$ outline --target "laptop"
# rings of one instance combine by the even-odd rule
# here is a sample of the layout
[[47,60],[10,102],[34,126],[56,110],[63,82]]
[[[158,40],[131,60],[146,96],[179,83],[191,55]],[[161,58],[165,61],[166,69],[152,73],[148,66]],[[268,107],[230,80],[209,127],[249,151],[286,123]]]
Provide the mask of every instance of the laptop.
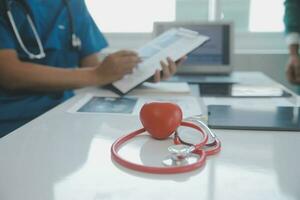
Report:
[[193,30],[198,32],[201,34],[206,35],[211,38],[205,44],[188,54],[188,58],[182,66],[178,68],[177,75],[172,77],[169,81],[196,83],[213,83],[217,82],[224,83],[236,83],[237,79],[230,75],[233,69],[233,27],[232,23],[228,22],[155,22],[154,24],[153,33],[155,37],[167,30],[174,27],[181,27]]

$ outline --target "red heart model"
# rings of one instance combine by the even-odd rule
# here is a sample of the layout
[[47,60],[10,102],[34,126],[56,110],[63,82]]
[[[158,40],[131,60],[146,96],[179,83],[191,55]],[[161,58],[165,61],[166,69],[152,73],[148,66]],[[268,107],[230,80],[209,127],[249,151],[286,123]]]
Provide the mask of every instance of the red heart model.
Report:
[[154,102],[150,103],[144,104],[140,112],[140,119],[146,131],[150,133],[154,138],[159,139],[165,139],[169,137],[177,128],[181,124],[182,118],[182,111],[178,105],[173,103],[159,102]]

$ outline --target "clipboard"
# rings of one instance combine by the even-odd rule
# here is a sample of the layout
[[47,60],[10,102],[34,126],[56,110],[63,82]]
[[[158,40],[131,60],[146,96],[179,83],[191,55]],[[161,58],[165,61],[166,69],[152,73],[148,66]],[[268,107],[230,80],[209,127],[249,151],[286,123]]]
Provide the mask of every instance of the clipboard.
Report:
[[142,83],[150,79],[154,74],[157,69],[161,70],[160,61],[164,60],[168,57],[175,61],[186,55],[190,52],[202,45],[209,40],[209,37],[199,34],[198,32],[187,29],[181,28],[174,28],[165,32],[161,35],[151,41],[136,51],[143,60],[131,74],[126,75],[120,80],[116,81],[111,84],[111,89],[115,92],[120,95],[124,95]]

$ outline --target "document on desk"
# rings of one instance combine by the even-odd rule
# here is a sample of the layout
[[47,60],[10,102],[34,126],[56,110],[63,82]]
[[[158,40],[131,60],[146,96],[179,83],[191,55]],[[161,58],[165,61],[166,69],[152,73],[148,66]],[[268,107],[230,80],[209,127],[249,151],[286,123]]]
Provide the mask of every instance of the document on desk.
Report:
[[166,61],[166,58],[169,57],[173,60],[176,61],[187,54],[203,44],[210,38],[206,36],[201,35],[197,32],[188,29],[180,28],[174,28],[167,31],[161,35],[151,41],[144,46],[137,50],[138,55],[144,60],[139,64],[131,74],[125,76],[120,80],[117,81],[112,84],[113,88],[120,94],[123,95],[125,94],[154,75],[154,74],[157,69],[161,70],[160,60]]
[[92,94],[88,94],[74,104],[68,111],[69,113],[80,114],[107,114],[130,115],[138,115],[142,107],[145,103],[154,102],[169,102],[177,104],[181,107],[184,117],[188,117],[196,115],[201,115],[202,113],[200,103],[198,98],[190,96],[181,96],[173,97],[175,96],[170,97],[166,96],[138,97],[109,97],[97,96]]

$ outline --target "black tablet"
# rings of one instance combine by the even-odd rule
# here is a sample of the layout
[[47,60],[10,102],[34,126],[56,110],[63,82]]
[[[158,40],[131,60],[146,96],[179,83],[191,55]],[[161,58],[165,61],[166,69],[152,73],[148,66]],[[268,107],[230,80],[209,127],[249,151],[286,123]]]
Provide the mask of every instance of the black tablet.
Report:
[[199,85],[200,95],[206,97],[227,97],[248,98],[250,97],[255,98],[280,97],[290,97],[291,93],[288,92],[277,86],[261,85],[245,85],[241,84],[221,83],[202,83],[200,84]]
[[208,125],[210,128],[221,129],[228,129],[251,130],[267,130],[290,131],[300,131],[300,107],[266,107],[262,108],[244,107],[239,107],[223,105],[208,105]]

